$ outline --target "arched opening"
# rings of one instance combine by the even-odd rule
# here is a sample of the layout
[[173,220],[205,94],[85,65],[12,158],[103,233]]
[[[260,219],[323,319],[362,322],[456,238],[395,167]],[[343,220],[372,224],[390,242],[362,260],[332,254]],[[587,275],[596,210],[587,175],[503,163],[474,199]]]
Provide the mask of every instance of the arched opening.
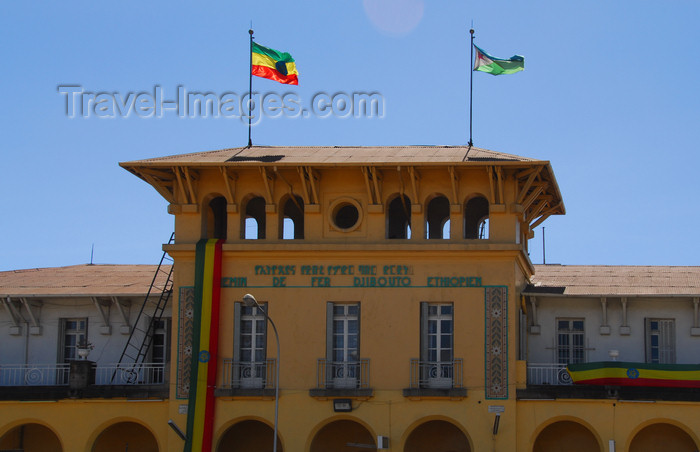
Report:
[[302,198],[298,196],[290,196],[283,204],[282,226],[280,229],[280,239],[304,239],[304,204]]
[[411,203],[409,198],[404,195],[397,195],[389,204],[387,212],[387,239],[406,239],[410,238],[411,220]]
[[134,422],[121,422],[110,426],[103,431],[97,438],[92,448],[92,452],[123,452],[127,450],[130,452],[157,452],[159,451],[156,439],[153,435],[146,427]]
[[558,421],[548,426],[541,431],[537,437],[533,448],[533,452],[554,452],[558,451],[575,452],[601,452],[600,446],[593,433],[586,427],[574,421]]
[[471,450],[468,439],[464,433],[456,426],[449,422],[441,420],[432,420],[424,423],[415,428],[409,435],[405,443],[404,452],[470,452]]
[[472,198],[466,203],[464,213],[464,239],[489,239],[489,201],[481,195],[476,197]]
[[[228,428],[221,438],[216,448],[216,452],[270,452],[273,448],[273,441],[274,429],[268,425],[260,421],[252,420],[248,420],[239,422]],[[278,452],[283,452],[282,445],[278,435],[277,442],[277,448]]]
[[226,239],[227,229],[227,202],[225,197],[221,196],[217,196],[205,204],[205,223],[203,229],[206,235],[205,238]]
[[357,422],[350,420],[337,420],[326,425],[317,432],[311,443],[310,452],[356,452],[359,450],[376,451],[375,437],[362,425]]
[[60,441],[53,431],[42,425],[34,423],[28,423],[16,427],[8,432],[0,438],[0,450],[31,452],[62,452],[63,450]]
[[265,209],[266,203],[264,198],[260,197],[254,197],[245,204],[245,214],[241,216],[243,223],[241,226],[241,239],[265,239],[266,223],[266,214]]
[[[439,196],[434,198],[428,203],[427,208],[426,222],[427,238],[430,239],[449,239],[449,228],[445,228],[446,224],[450,222],[450,205],[448,199],[444,196]],[[444,233],[447,229],[447,234]]]
[[630,445],[629,452],[653,452],[658,451],[689,452],[694,452],[698,450],[698,447],[690,436],[679,427],[666,423],[657,423],[648,426],[639,431],[634,437]]

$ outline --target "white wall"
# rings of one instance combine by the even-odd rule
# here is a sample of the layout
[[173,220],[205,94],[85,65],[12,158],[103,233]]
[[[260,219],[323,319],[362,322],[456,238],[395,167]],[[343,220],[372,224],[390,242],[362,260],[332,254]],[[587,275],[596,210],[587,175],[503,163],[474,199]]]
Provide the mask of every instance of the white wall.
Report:
[[[537,297],[537,321],[541,331],[539,335],[528,334],[528,361],[532,363],[556,363],[556,318],[585,318],[585,341],[587,349],[587,361],[610,361],[608,350],[615,349],[619,351],[618,361],[645,362],[645,318],[664,318],[675,319],[676,339],[676,364],[700,364],[700,336],[691,336],[690,330],[693,325],[693,304],[691,298],[628,298],[627,309],[627,324],[630,328],[630,335],[620,335],[620,328],[622,321],[622,306],[620,298],[607,298],[607,323],[610,328],[610,335],[600,335],[602,323],[602,308],[599,298],[549,297]],[[528,325],[532,323],[531,307],[528,303]]]

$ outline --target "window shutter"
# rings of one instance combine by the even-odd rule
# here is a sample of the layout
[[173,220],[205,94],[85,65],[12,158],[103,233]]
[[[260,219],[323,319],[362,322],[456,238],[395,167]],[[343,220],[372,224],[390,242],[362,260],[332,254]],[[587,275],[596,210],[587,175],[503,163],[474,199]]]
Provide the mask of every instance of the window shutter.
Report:
[[427,336],[428,332],[428,312],[429,302],[421,302],[420,305],[420,361],[426,361],[428,356],[428,340]]
[[326,319],[326,323],[327,327],[326,332],[326,357],[327,361],[332,361],[333,349],[333,332],[334,334],[333,325],[333,311],[334,303],[330,302],[327,302]]
[[[265,313],[258,313],[259,316],[262,316],[262,320],[264,320],[264,328],[263,341],[262,348],[264,352],[264,359],[267,359],[267,355],[268,321],[266,316],[265,318],[265,314],[269,314],[269,307],[267,302],[264,302],[260,304]],[[279,357],[276,358],[279,359]]]
[[360,341],[361,337],[361,303],[357,303],[357,360],[359,361],[361,358],[361,351],[360,347],[361,343]]
[[234,305],[233,332],[233,362],[240,362],[240,340],[241,310],[242,302],[235,302]]

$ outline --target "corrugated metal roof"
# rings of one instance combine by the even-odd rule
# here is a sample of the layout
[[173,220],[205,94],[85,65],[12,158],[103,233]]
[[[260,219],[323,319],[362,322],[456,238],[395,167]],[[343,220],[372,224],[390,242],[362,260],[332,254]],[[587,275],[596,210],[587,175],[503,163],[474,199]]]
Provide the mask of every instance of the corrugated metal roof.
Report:
[[[157,269],[157,265],[78,265],[62,267],[29,269],[0,272],[0,297],[26,297],[30,296],[45,297],[78,296],[143,296],[147,293]],[[161,273],[158,282],[163,286],[166,274]]]
[[158,166],[164,164],[209,164],[240,163],[301,164],[333,165],[340,164],[405,164],[483,162],[535,162],[539,160],[468,146],[380,146],[376,147],[350,146],[253,146],[184,154],[121,163],[121,167],[149,165]]
[[613,266],[543,265],[535,265],[535,274],[525,292],[527,294],[557,294],[574,296],[700,296],[700,267],[696,266]]

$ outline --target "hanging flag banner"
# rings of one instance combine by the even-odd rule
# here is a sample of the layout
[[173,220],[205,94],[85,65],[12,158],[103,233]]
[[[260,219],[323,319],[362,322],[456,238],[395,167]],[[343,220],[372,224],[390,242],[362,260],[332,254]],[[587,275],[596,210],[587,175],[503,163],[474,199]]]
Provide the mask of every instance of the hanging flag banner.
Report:
[[219,327],[220,285],[221,277],[222,247],[223,239],[204,239],[197,242],[195,261],[195,293],[192,347],[192,359],[190,377],[189,398],[187,424],[187,437],[184,452],[211,452],[214,420],[214,391],[216,384]]
[[251,73],[256,76],[273,80],[283,84],[298,85],[298,72],[296,66],[295,61],[289,53],[285,52],[281,52],[252,42],[251,46],[252,56],[252,62]]
[[517,55],[512,56],[508,59],[500,59],[490,55],[474,44],[473,46],[476,51],[473,70],[489,73],[493,75],[510,74],[524,70],[524,57]]
[[567,365],[567,371],[575,384],[600,385],[660,387],[700,388],[700,365],[635,363],[614,361],[606,361],[604,362],[593,362]]

